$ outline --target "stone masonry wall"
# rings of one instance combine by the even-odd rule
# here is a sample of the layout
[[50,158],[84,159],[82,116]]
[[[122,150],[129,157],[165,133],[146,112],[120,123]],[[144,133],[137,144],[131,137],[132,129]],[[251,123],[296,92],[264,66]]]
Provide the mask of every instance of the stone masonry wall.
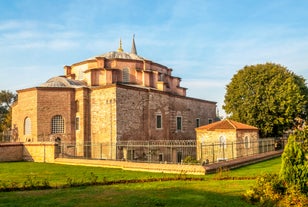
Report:
[[55,159],[55,150],[56,146],[54,142],[37,142],[35,143],[23,143],[24,147],[23,148],[23,160],[29,161],[40,162],[44,162],[53,163]]
[[[199,130],[197,132],[197,159],[203,161],[207,159],[215,161],[219,159],[232,159],[236,157],[241,157],[257,153],[258,149],[258,130],[246,130],[224,129],[220,129],[215,131]],[[226,145],[220,145],[220,137],[225,137]],[[245,145],[245,137],[249,138],[248,139],[247,148]],[[213,147],[209,146],[213,143]]]
[[[167,94],[156,90],[140,89],[129,87],[118,87],[117,92],[117,110],[118,140],[172,140],[195,139],[196,137],[194,129],[196,128],[196,118],[200,119],[200,124],[208,124],[209,119],[214,119],[216,114],[216,103],[203,101],[201,100]],[[182,117],[182,130],[176,130],[176,120],[177,116]],[[162,128],[157,129],[156,122],[156,115],[162,115]]]
[[[58,137],[64,142],[69,142],[74,141],[75,135],[75,118],[76,114],[75,93],[74,89],[70,88],[38,88],[38,98],[37,109],[38,113],[37,117],[38,131],[38,141],[52,141]],[[51,120],[54,115],[61,115],[64,120],[64,134],[51,134]]]
[[[37,109],[36,111],[37,103],[37,89],[36,91],[34,87],[33,89],[23,90],[18,92],[18,102],[14,103],[13,107],[12,108],[12,128],[17,131],[16,132],[16,139],[15,141],[25,142],[26,141],[38,141],[36,140],[37,134]],[[31,134],[25,134],[24,126],[24,122],[27,117],[30,118],[31,122]]]
[[26,143],[22,143],[19,142],[15,143],[1,143],[0,146],[0,162],[19,161],[27,161],[42,162],[46,162],[53,163],[55,159],[55,147],[56,147],[55,143],[51,142],[37,143],[39,142]]
[[90,103],[91,107],[90,112],[91,110],[91,118],[90,116],[91,124],[91,143],[104,143],[105,147],[99,150],[92,148],[92,158],[107,159],[116,159],[116,151],[115,147],[117,135],[117,130],[116,119],[117,121],[116,112],[116,86],[111,86],[109,87],[105,87],[92,90]]

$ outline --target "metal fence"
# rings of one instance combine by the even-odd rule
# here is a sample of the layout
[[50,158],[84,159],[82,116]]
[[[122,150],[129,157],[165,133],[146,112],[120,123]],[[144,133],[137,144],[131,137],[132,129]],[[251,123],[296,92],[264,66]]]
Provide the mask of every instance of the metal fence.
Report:
[[213,144],[205,143],[201,144],[200,156],[202,161],[206,164],[235,159],[237,158],[251,156],[283,149],[287,143],[287,139],[265,138],[267,139],[260,139],[256,141],[252,142],[240,142],[222,143],[224,144],[218,143],[211,143]]
[[[60,143],[57,147],[56,157],[69,158],[100,159],[113,160],[122,160],[140,162],[169,163],[194,163],[198,164],[203,163],[212,163],[247,156],[251,156],[276,150],[283,149],[288,139],[279,139],[269,138],[267,139],[260,139],[255,142],[236,142],[220,144],[221,143],[203,143],[198,146],[195,140],[169,140],[147,141],[122,141],[115,144],[105,143]],[[201,154],[197,156],[197,152]],[[198,147],[201,150],[197,150]]]
[[12,138],[12,132],[10,131],[4,131],[0,133],[0,142],[9,142],[13,141]]

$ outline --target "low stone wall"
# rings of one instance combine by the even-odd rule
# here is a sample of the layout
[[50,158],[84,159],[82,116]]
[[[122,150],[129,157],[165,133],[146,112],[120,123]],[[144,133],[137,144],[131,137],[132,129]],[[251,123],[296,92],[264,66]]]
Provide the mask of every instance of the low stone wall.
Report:
[[23,160],[23,144],[21,143],[0,143],[0,162],[15,161],[19,161]]
[[23,143],[24,146],[23,151],[23,160],[27,161],[42,162],[46,162],[53,163],[55,159],[55,143],[51,142],[31,142],[27,143]]
[[56,147],[55,143],[51,142],[43,142],[45,143],[37,142],[22,143],[18,142],[20,143],[0,143],[0,162],[19,161],[25,161],[44,162],[48,162],[53,163],[55,159],[55,147]]
[[124,161],[102,160],[79,159],[57,158],[54,163],[61,164],[76,165],[89,166],[104,167],[115,168],[119,168],[124,170],[141,171],[156,172],[169,173],[188,174],[203,175],[205,174],[205,170],[203,166],[199,165],[190,165],[172,164],[168,164],[148,163],[144,163]]

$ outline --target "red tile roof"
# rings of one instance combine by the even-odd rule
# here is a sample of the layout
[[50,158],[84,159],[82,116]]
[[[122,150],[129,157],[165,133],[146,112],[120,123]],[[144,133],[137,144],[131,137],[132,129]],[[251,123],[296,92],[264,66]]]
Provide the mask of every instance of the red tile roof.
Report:
[[245,124],[231,120],[227,119],[225,119],[223,120],[218,122],[214,122],[214,123],[202,126],[196,129],[199,130],[204,130],[213,131],[217,129],[229,129],[244,130],[242,129],[251,130],[258,130],[258,128],[250,125]]

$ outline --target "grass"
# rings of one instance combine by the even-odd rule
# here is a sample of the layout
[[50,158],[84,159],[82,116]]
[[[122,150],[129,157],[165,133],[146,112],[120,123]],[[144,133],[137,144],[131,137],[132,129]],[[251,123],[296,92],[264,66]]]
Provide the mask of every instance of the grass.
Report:
[[[46,190],[25,191],[3,192],[0,193],[0,206],[101,206],[178,206],[176,207],[186,206],[253,206],[244,202],[241,195],[254,184],[255,180],[216,180],[212,179],[216,175],[207,175],[203,176],[191,176],[204,179],[201,181],[175,181],[153,182],[145,182],[126,184],[105,185],[95,186],[86,186],[70,188],[62,188]],[[142,172],[124,171],[125,170],[94,167],[72,166],[41,163],[26,163],[0,163],[0,178],[2,182],[7,182],[11,181],[23,183],[27,175],[36,176],[43,179],[47,178],[52,186],[59,186],[66,183],[68,177],[76,179],[82,179],[91,172],[98,176],[98,181],[105,179],[110,181],[135,179],[162,178],[179,176],[170,174]],[[268,161],[244,167],[228,172],[232,177],[252,176],[252,177],[268,172],[278,172],[280,169],[280,158],[276,158]]]

